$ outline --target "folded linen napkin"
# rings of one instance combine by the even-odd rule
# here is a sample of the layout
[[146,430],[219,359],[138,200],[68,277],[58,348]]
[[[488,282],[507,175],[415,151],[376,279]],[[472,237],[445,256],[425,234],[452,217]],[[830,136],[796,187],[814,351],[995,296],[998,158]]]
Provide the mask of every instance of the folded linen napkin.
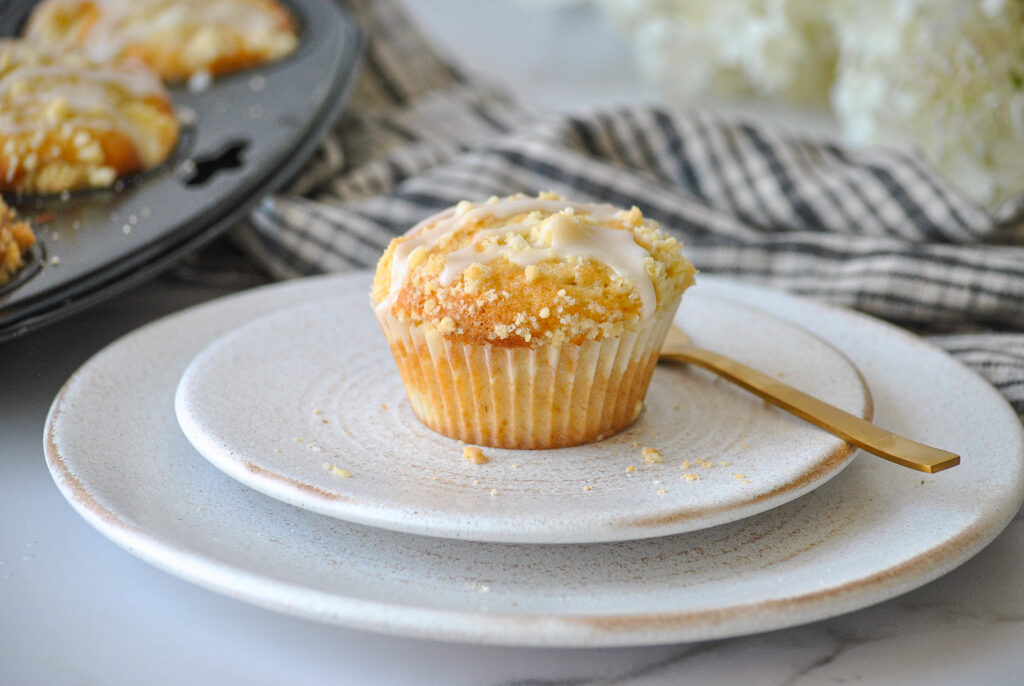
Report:
[[243,249],[274,278],[285,278],[373,266],[389,241],[426,216],[463,199],[551,190],[572,198],[638,207],[684,241],[687,254],[702,272],[787,290],[860,310],[922,333],[991,380],[1024,415],[1024,241],[1016,227],[1024,214],[1020,200],[993,211],[972,204],[910,151],[851,148],[697,110],[630,107],[575,116],[534,113],[498,91],[470,79],[437,56],[392,0],[352,0],[348,4],[369,38],[360,76],[345,111],[313,161],[289,192],[267,199],[234,236]]

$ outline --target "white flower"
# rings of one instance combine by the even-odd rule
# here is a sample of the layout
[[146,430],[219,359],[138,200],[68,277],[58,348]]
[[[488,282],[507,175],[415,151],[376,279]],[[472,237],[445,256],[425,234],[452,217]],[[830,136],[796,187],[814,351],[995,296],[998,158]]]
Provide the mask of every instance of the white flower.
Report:
[[732,0],[720,2],[701,0],[602,0],[601,5],[616,24],[628,34],[637,53],[640,67],[645,74],[673,95],[690,95],[703,92],[715,92],[729,95],[753,93],[811,103],[825,103],[836,56],[834,39],[825,19],[822,3],[812,0]]
[[843,26],[837,79],[832,90],[832,104],[846,137],[855,143],[918,146],[938,170],[977,201],[994,205],[1024,191],[1024,6],[1018,1],[980,0],[920,0],[895,3],[882,0],[844,0],[836,14],[837,26]]
[[919,149],[943,175],[980,203],[992,205],[1024,192],[1024,0],[593,0],[628,37],[635,50],[641,71],[674,99],[691,102],[699,94],[756,95],[810,104],[830,102],[847,141]]

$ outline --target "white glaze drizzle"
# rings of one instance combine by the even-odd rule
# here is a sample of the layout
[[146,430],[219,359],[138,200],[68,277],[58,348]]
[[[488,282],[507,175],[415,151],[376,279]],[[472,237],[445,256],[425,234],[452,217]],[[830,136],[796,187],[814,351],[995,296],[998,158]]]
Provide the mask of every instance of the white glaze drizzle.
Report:
[[[600,261],[635,285],[641,298],[643,319],[652,315],[656,306],[656,293],[645,266],[650,253],[635,241],[631,231],[609,228],[599,224],[612,220],[623,211],[612,206],[517,197],[509,200],[475,206],[461,205],[420,222],[407,233],[409,239],[397,245],[393,254],[389,293],[377,307],[382,311],[390,309],[408,277],[410,256],[418,249],[430,250],[446,235],[470,223],[489,217],[499,220],[540,210],[550,214],[543,219],[527,218],[518,223],[480,231],[469,244],[445,256],[445,266],[439,278],[441,286],[449,286],[473,263],[486,264],[503,257],[520,266],[534,265],[545,260],[575,257]],[[538,225],[550,247],[513,246],[494,243],[479,250],[481,243],[491,238],[506,240],[515,234],[525,237]],[[562,212],[567,209],[589,215],[595,224],[580,222]]]
[[[165,92],[160,80],[147,70],[109,67],[86,63],[68,63],[72,57],[55,56],[56,63],[38,62],[36,57],[29,55],[30,64],[13,66],[0,79],[0,135],[13,136],[29,132],[40,132],[62,126],[108,128],[116,128],[127,133],[142,147],[146,144],[145,133],[122,114],[105,89],[116,88],[137,97],[162,96]],[[60,100],[66,104],[66,114],[56,122],[49,122],[42,114],[46,107]],[[9,45],[0,44],[0,50],[10,50],[8,60],[19,61],[18,49]]]

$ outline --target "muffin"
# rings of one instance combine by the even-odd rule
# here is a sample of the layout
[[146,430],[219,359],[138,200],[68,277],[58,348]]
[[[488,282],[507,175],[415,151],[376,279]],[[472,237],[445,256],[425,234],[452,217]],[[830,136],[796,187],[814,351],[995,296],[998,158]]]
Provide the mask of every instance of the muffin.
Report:
[[185,80],[198,75],[219,75],[279,59],[293,51],[298,43],[296,23],[290,13],[275,0],[44,0],[34,10],[25,33],[30,40],[49,47],[79,49],[95,59],[106,61],[134,58],[143,61],[167,81]]
[[684,290],[693,284],[695,269],[682,255],[680,243],[644,217],[639,209],[624,210],[607,205],[571,202],[550,193],[535,198],[518,195],[477,204],[464,202],[422,222],[391,243],[378,263],[371,298],[416,416],[431,429],[455,439],[493,447],[532,449],[565,447],[603,439],[628,426],[640,412],[660,349]]
[[0,190],[30,193],[56,193],[83,188],[111,186],[116,179],[157,166],[169,156],[176,144],[179,128],[171,102],[159,78],[141,65],[107,65],[95,63],[78,54],[49,52],[23,40],[0,41]]
[[24,265],[24,255],[36,242],[35,236],[28,222],[19,220],[16,212],[0,199],[0,286],[5,286]]

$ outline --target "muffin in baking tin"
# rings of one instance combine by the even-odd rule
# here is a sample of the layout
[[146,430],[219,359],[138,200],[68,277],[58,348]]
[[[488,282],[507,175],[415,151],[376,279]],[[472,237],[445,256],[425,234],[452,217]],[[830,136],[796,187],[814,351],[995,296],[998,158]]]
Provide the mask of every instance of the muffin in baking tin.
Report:
[[15,211],[7,205],[0,198],[0,287],[8,284],[18,271],[24,266],[26,253],[36,242],[35,236],[28,222],[19,219]]
[[179,127],[171,101],[158,77],[141,65],[127,63],[117,65],[96,63],[79,53],[46,51],[26,40],[0,40],[0,190],[24,193],[56,193],[84,188],[109,187],[116,179],[157,166],[169,157],[178,139]]
[[371,298],[390,346],[415,414],[434,431],[469,442],[507,448],[555,448],[599,440],[624,428],[638,416],[661,346],[683,291],[693,283],[695,269],[682,255],[680,243],[643,216],[640,210],[568,201],[550,193],[533,198],[519,195],[478,204],[464,202],[422,222],[391,243],[378,264]]
[[44,0],[34,9],[25,34],[35,43],[53,48],[74,48],[99,61],[141,60],[152,68],[166,81],[175,81],[208,75],[216,76],[276,60],[292,52],[298,44],[297,25],[290,12],[275,0]]

